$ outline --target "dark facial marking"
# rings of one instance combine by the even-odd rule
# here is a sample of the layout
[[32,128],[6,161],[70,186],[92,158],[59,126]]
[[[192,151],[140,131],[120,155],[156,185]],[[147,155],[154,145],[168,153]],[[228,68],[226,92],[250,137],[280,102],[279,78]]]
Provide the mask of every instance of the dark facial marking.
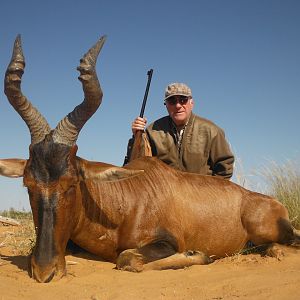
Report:
[[43,141],[31,147],[31,160],[30,169],[31,173],[35,179],[39,182],[45,183],[57,181],[67,170],[69,161],[70,149],[72,147],[62,144],[54,143],[52,138],[49,134]]
[[54,229],[56,221],[56,213],[57,195],[53,193],[50,198],[46,199],[41,194],[38,200],[38,232],[36,246],[34,253],[36,261],[40,266],[46,265],[51,262],[52,258],[56,255],[54,240]]

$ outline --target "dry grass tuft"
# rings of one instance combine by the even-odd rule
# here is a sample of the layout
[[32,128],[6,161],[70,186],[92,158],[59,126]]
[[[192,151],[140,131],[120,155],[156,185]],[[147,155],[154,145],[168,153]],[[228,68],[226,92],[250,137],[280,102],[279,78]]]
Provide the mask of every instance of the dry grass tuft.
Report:
[[275,162],[268,162],[268,164],[260,169],[255,171],[251,174],[245,174],[241,161],[237,159],[237,162],[235,168],[235,182],[248,189],[270,195],[277,199],[287,208],[292,224],[295,228],[300,229],[300,161],[296,159],[292,161],[287,161],[280,165]]
[[14,255],[29,255],[32,251],[35,244],[35,239],[36,241],[34,226],[31,212],[25,212],[15,211],[13,208],[8,211],[4,211],[0,212],[0,215],[14,219],[20,222],[21,225],[16,227],[7,226],[8,230],[3,233],[0,238],[0,247],[9,247],[13,251]]
[[273,162],[272,162],[270,166],[263,169],[261,173],[267,183],[268,189],[268,193],[278,199],[287,209],[292,223],[295,228],[300,229],[300,168],[300,164],[290,161],[289,161],[282,165],[279,165]]

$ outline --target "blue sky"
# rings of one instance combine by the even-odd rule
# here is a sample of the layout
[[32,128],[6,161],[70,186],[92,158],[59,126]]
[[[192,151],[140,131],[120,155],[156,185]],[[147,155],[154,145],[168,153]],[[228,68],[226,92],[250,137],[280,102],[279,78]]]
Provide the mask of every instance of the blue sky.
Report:
[[[243,167],[243,176],[248,177],[271,161],[281,164],[287,160],[299,160],[300,152],[300,0],[222,0],[192,1],[164,0],[140,1],[92,0],[78,1],[74,0],[30,1],[2,1],[0,5],[0,73],[3,77],[10,59],[14,39],[19,32],[22,36],[26,67],[22,84],[23,92],[45,117],[52,128],[84,98],[76,69],[82,55],[103,35],[107,34],[107,41],[98,60],[97,70],[104,93],[103,102],[96,114],[90,119],[81,132],[77,143],[79,147],[78,155],[84,158],[121,165],[126,151],[127,141],[131,134],[130,123],[139,114],[147,79],[147,71],[152,67],[154,71],[145,115],[150,122],[164,115],[163,96],[165,86],[171,82],[185,82],[191,87],[195,101],[195,113],[211,120],[224,129],[237,159]],[[8,102],[2,88],[0,92],[0,158],[16,157],[27,158],[30,139],[28,128]],[[11,179],[0,177],[0,210],[11,208],[29,209],[28,196],[21,179]]]

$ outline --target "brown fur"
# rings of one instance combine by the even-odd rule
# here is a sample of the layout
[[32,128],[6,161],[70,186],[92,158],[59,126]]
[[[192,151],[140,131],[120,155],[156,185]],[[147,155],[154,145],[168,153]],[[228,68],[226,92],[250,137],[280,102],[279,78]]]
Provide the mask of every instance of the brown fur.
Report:
[[28,160],[22,159],[0,159],[0,175],[8,177],[16,178],[17,177],[22,177],[23,175],[25,165],[27,161]]
[[[154,269],[175,268],[209,262],[209,257],[222,257],[236,253],[242,249],[247,241],[251,240],[257,245],[276,242],[287,244],[291,243],[297,238],[289,222],[287,211],[278,201],[268,196],[249,191],[231,182],[213,177],[186,173],[174,170],[155,158],[146,157],[138,159],[121,168],[102,163],[88,161],[75,156],[76,147],[70,150],[68,169],[58,181],[51,184],[38,184],[30,179],[31,158],[28,162],[24,174],[24,184],[28,187],[35,224],[40,226],[38,205],[40,200],[37,195],[47,193],[49,200],[54,192],[58,196],[55,211],[56,216],[53,231],[55,250],[47,265],[37,265],[36,258],[38,253],[34,252],[32,260],[33,274],[38,281],[47,281],[54,273],[60,276],[66,273],[64,255],[66,244],[69,238],[83,248],[112,262],[117,262],[119,254],[128,249],[135,249],[129,263],[124,265],[124,254],[117,265],[125,270],[138,271],[145,269]],[[198,251],[196,258],[173,254],[186,252],[190,250]],[[150,244],[150,252],[141,250]],[[37,230],[38,242],[39,236],[44,233]]]

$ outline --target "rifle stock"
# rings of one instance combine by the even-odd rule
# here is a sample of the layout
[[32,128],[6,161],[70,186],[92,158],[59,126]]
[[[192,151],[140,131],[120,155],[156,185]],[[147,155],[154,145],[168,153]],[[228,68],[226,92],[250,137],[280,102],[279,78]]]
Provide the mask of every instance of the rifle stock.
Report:
[[152,152],[151,148],[146,132],[140,130],[140,131],[137,132],[134,138],[133,147],[132,145],[132,150],[129,161],[131,161],[137,158],[147,156],[152,156]]

